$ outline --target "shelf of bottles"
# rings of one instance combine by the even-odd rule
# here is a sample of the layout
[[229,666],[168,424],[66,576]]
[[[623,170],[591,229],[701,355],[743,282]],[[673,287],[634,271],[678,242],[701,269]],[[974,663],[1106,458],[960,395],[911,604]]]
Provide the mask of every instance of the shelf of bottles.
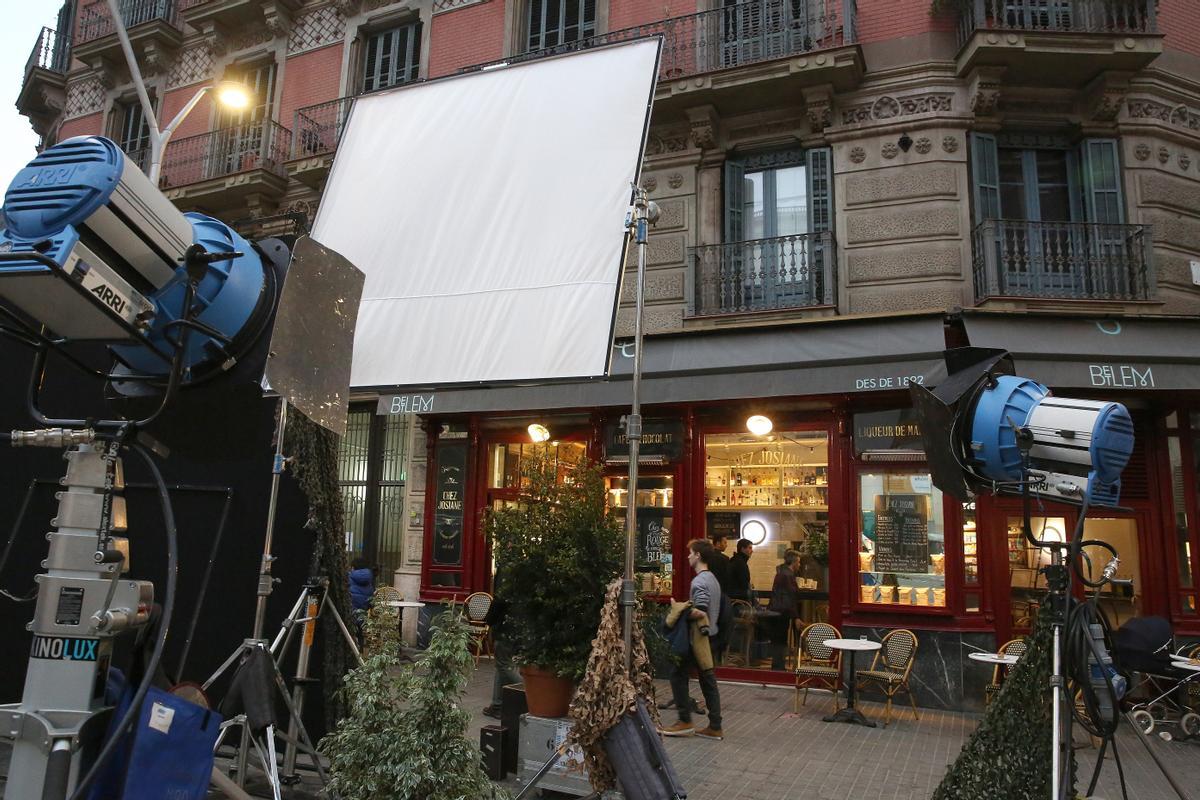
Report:
[[770,510],[797,510],[828,511],[828,471],[826,463],[799,466],[711,466],[706,469],[705,484],[705,504],[711,510],[755,508]]
[[975,509],[974,502],[962,503],[963,509],[963,546],[965,584],[975,584],[979,582],[979,574]]

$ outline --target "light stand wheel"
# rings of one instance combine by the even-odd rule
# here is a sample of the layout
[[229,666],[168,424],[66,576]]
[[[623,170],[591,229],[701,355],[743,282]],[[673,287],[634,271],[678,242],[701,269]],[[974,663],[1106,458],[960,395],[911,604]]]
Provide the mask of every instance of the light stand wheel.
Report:
[[1151,713],[1145,709],[1139,709],[1131,713],[1132,721],[1136,729],[1143,734],[1148,736],[1152,734],[1155,726],[1155,720]]
[[1200,736],[1200,714],[1193,712],[1187,712],[1179,720],[1180,739],[1191,739]]

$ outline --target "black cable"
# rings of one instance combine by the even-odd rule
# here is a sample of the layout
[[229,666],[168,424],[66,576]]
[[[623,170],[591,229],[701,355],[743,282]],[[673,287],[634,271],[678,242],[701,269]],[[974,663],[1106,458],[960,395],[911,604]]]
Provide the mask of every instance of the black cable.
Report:
[[140,456],[151,472],[158,489],[167,541],[167,568],[165,592],[158,632],[152,653],[145,667],[145,673],[127,711],[108,739],[84,777],[78,783],[69,800],[81,800],[86,794],[85,790],[97,777],[106,761],[113,755],[130,725],[138,718],[143,701],[152,683],[162,657],[173,611],[175,599],[178,567],[178,545],[175,519],[167,487],[160,471],[148,451],[139,444],[131,443],[127,446]]
[[231,506],[233,495],[233,489],[225,489],[225,501],[219,523],[211,545],[208,559],[198,594],[194,603],[194,607],[175,675],[177,680],[182,680],[198,620],[203,608],[205,598],[210,581],[218,550],[223,537]]
[[[0,557],[0,574],[2,574],[26,514],[38,481],[33,478],[28,486],[12,528],[3,553]],[[0,589],[0,594],[16,602],[29,602],[37,598],[37,587],[26,597],[15,596],[4,590]]]

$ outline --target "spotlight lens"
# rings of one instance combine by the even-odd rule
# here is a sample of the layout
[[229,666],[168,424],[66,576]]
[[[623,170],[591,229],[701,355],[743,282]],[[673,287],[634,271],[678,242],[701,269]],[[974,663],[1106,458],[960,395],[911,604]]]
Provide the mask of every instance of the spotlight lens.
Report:
[[764,415],[753,415],[747,419],[746,424],[748,430],[754,435],[761,436],[771,432],[773,428],[773,421]]
[[541,424],[537,423],[532,423],[527,429],[531,440],[536,443],[540,443],[549,440],[550,434],[548,428]]

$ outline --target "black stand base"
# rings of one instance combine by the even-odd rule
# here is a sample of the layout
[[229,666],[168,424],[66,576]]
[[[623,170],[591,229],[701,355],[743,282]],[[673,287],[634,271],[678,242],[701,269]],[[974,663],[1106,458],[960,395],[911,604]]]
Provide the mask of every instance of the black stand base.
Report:
[[842,708],[834,714],[823,717],[823,722],[838,722],[850,724],[856,724],[872,728],[878,727],[875,722],[866,718],[855,708]]

